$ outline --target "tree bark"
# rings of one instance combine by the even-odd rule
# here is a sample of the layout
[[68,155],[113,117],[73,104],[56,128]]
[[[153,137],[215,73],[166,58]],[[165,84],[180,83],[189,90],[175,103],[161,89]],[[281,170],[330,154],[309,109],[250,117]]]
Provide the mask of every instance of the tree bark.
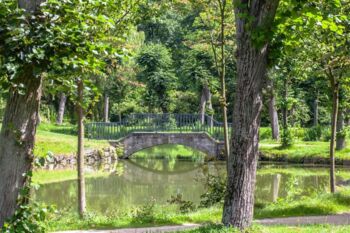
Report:
[[[27,179],[23,174],[27,174],[32,168],[33,157],[33,152],[35,140],[36,129],[38,122],[38,114],[42,90],[41,86],[42,82],[42,78],[33,76],[33,66],[27,66],[19,77],[18,82],[24,85],[23,90],[19,90],[17,87],[10,90],[5,110],[3,123],[0,135],[0,223],[0,229],[3,225],[5,220],[11,217],[14,213],[17,207],[17,199],[19,195],[19,191],[25,186]],[[24,94],[19,93],[24,91]]]
[[56,122],[56,124],[61,125],[62,125],[64,116],[66,102],[67,98],[65,94],[63,93],[61,93],[60,97],[60,101],[58,110],[58,114]]
[[336,150],[341,150],[345,149],[346,145],[346,141],[345,134],[343,132],[345,123],[344,120],[344,114],[342,110],[340,109],[338,113],[337,126],[336,145]]
[[339,100],[339,84],[335,78],[330,72],[329,76],[331,84],[332,90],[332,99],[333,103],[332,110],[332,118],[331,131],[330,152],[330,187],[331,193],[334,193],[336,188],[335,187],[335,150],[336,134],[337,128],[336,130],[336,125],[338,116]]
[[276,101],[273,84],[271,80],[269,80],[269,89],[268,87],[269,95],[269,114],[271,127],[272,133],[272,137],[274,140],[278,140],[280,136],[279,122],[278,115],[276,108]]
[[86,210],[85,184],[84,167],[84,117],[83,100],[84,102],[83,93],[84,87],[83,82],[80,78],[77,82],[78,90],[78,101],[77,105],[78,125],[78,150],[77,154],[78,166],[78,204],[79,214],[81,218],[84,217]]
[[[262,89],[265,82],[267,65],[267,57],[268,41],[260,47],[253,43],[252,31],[263,28],[269,31],[274,19],[279,0],[255,0],[247,2],[242,0],[236,2],[235,10],[237,50],[237,84],[234,108],[233,133],[230,155],[227,162],[228,170],[227,192],[224,205],[223,216],[223,223],[240,229],[244,229],[250,226],[253,218],[254,200],[254,196],[258,155],[260,117],[262,106]],[[249,14],[246,18],[240,16]],[[253,21],[248,20],[253,17]]]
[[107,123],[109,122],[109,96],[106,94],[105,93],[104,100],[104,122]]

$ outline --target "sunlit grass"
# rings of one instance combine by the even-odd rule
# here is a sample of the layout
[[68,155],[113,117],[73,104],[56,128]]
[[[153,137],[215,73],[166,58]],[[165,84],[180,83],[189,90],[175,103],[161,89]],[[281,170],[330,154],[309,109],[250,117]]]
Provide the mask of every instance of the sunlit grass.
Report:
[[[52,124],[41,124],[37,131],[35,147],[34,154],[37,156],[45,156],[48,152],[52,152],[55,155],[68,155],[75,154],[77,150],[77,136],[68,134],[66,134],[70,132],[74,132],[74,126],[67,125],[65,126],[56,126]],[[104,140],[89,140],[85,139],[85,148],[99,149],[110,146],[108,142]]]
[[[329,158],[329,142],[311,141],[313,142],[296,141],[291,147],[285,148],[281,148],[280,143],[270,140],[264,140],[260,142],[260,150],[265,156],[277,158],[285,158],[297,161],[301,161],[306,158],[315,158],[313,159],[322,158]],[[346,159],[350,160],[350,145],[345,149],[340,151],[336,151],[336,159]]]

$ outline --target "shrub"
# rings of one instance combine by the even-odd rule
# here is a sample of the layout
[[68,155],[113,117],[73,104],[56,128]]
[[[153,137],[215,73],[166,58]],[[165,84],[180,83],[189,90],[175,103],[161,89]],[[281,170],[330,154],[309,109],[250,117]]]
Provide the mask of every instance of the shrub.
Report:
[[305,130],[304,141],[317,141],[321,140],[322,136],[322,128],[321,126],[317,126],[315,127],[309,128]]
[[281,140],[281,144],[282,148],[286,148],[292,146],[293,144],[293,137],[291,131],[287,128],[288,129],[283,129],[282,131]]
[[195,210],[196,208],[193,202],[189,201],[183,200],[183,198],[182,194],[178,194],[175,196],[171,196],[171,199],[166,201],[170,204],[173,204],[178,205],[179,209],[181,213],[187,213]]
[[226,192],[226,181],[225,177],[219,176],[214,176],[210,175],[207,179],[205,184],[207,188],[207,189],[206,193],[202,194],[201,197],[200,207],[202,207],[206,208],[215,205],[215,204],[223,202]]

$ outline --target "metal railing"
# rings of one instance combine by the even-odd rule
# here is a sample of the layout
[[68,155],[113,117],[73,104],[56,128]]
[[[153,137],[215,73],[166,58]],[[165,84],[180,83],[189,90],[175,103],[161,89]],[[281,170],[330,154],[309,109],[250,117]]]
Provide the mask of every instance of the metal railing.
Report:
[[[113,122],[109,123],[99,122],[86,123],[86,128],[87,138],[91,139],[116,140],[124,137],[133,132],[167,132],[180,133],[203,132],[207,133],[217,140],[224,140],[224,134],[223,123],[217,121],[210,116],[206,115],[203,116],[199,114],[151,114],[147,113],[145,114],[132,114],[124,117],[121,122]],[[231,130],[232,124],[229,124],[229,133]]]

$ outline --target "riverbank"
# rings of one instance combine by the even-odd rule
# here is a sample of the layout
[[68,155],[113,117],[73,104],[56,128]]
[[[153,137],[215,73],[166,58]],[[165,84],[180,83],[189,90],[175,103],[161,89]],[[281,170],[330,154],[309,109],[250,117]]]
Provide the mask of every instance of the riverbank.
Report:
[[[308,142],[302,141],[297,141],[291,146],[287,148],[281,148],[280,143],[275,141],[269,140],[262,140],[260,143],[260,161],[283,162],[301,164],[330,164],[329,155],[329,142],[312,141]],[[350,146],[347,146],[344,150],[336,151],[335,159],[337,165],[350,166]]]
[[[216,224],[221,222],[222,203],[212,207],[199,209],[189,213],[181,213],[177,206],[172,205],[160,206],[154,206],[150,205],[141,207],[128,212],[121,212],[105,213],[101,214],[89,212],[85,219],[81,220],[76,213],[64,211],[55,213],[51,215],[48,222],[46,223],[50,231],[97,229],[112,229],[138,227],[163,226],[166,225],[179,225],[188,223],[199,224]],[[255,208],[254,219],[260,219],[282,217],[311,216],[337,214],[350,212],[350,188],[340,188],[338,193],[334,194],[330,194],[324,193],[311,195],[307,197],[302,197],[298,200],[287,200],[289,199],[280,200],[274,203],[256,203]]]

